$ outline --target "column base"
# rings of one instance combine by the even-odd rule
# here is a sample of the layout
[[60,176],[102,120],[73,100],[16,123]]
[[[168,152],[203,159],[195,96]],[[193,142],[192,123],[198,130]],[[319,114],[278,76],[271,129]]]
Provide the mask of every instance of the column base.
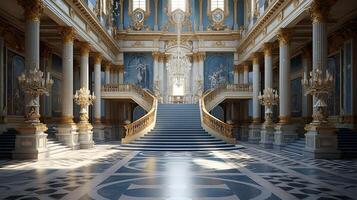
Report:
[[90,123],[86,122],[81,122],[76,126],[78,126],[79,138],[80,149],[89,149],[94,147],[93,135],[92,128],[93,130],[93,126]]
[[104,128],[105,128],[103,124],[99,123],[95,124],[94,123],[93,134],[93,139],[96,141],[102,142],[105,141],[105,132]]
[[77,125],[74,123],[68,123],[64,124],[59,124],[57,128],[56,129],[57,131],[56,136],[58,140],[59,141],[64,144],[68,147],[72,149],[72,150],[76,150],[80,148],[79,141],[79,137]]
[[273,146],[274,144],[274,149],[280,149],[286,144],[294,142],[297,138],[296,126],[292,124],[281,124],[281,123],[276,125],[274,135],[274,141]]
[[338,149],[338,141],[337,136],[335,132],[336,131],[335,127],[327,125],[317,126],[319,125],[314,125],[308,124],[310,125],[306,125],[305,130],[307,130],[307,133],[305,135],[305,143],[304,156],[317,159],[337,159],[341,157],[340,151]]
[[249,125],[249,134],[248,141],[249,143],[258,144],[260,142],[261,138],[261,126],[262,128],[261,124],[256,124],[252,123],[254,124]]
[[43,133],[48,130],[46,125],[41,123],[26,123],[16,130],[20,133],[16,135],[15,145],[15,149],[12,154],[13,159],[36,159],[40,160],[49,157],[49,154],[47,146],[47,134]]
[[275,132],[274,126],[273,124],[269,125],[265,125],[263,124],[261,131],[261,136],[260,145],[264,147],[265,148],[271,148],[273,147],[274,139],[274,130]]

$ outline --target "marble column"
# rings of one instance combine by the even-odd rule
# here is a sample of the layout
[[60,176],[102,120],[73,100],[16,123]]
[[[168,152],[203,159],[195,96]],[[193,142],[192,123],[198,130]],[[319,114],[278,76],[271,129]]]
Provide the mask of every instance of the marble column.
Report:
[[[89,90],[89,54],[91,46],[88,42],[81,42],[80,47],[81,45],[80,54],[80,87]],[[79,129],[79,138],[80,148],[82,149],[86,149],[91,148],[94,146],[93,137],[93,131],[92,133],[93,126],[88,122],[81,122],[77,125]],[[88,113],[88,106],[87,108],[86,107]]]
[[233,18],[234,23],[233,27],[234,25],[234,30],[237,30],[238,28],[238,21],[237,23],[238,19],[237,13],[238,9],[238,0],[233,0],[233,11],[234,9]]
[[[264,55],[264,65],[265,69],[264,74],[265,75],[264,80],[264,89],[272,88],[273,86],[273,70],[272,49],[272,44],[270,43],[266,43],[263,45]],[[262,126],[261,133],[261,139],[260,144],[265,147],[269,148],[273,146],[274,140],[274,124],[264,122]],[[265,112],[267,108],[268,107],[265,107]]]
[[290,92],[291,88],[290,73],[290,35],[291,30],[283,28],[278,31],[279,49],[279,98],[279,122],[275,128],[274,139],[274,148],[279,148],[289,143],[294,141],[297,137],[296,126],[290,123],[291,115],[291,99]]
[[[40,0],[18,0],[18,3],[22,6],[24,10],[25,22],[25,68],[28,70],[32,69],[39,68],[40,60],[40,18],[44,8],[43,2]],[[47,125],[40,123],[24,123],[17,129],[18,133],[16,137],[15,145],[15,149],[13,152],[13,159],[42,159],[48,156],[47,139],[47,134],[44,132],[47,131]],[[32,98],[25,94],[26,112],[30,109],[28,106]],[[39,114],[39,110],[40,109],[36,108],[36,113]],[[35,101],[39,102],[39,97]]]
[[252,27],[254,25],[256,17],[256,2],[255,0],[251,0],[251,5],[250,18],[251,22],[250,20],[250,26]]
[[106,62],[104,66],[105,68],[105,84],[110,84],[111,82],[111,71],[110,73],[111,68],[111,64],[110,62]]
[[247,64],[243,66],[243,84],[249,84],[249,64],[248,66]]
[[260,89],[260,66],[259,61],[260,57],[260,53],[257,52],[253,54],[253,98],[252,102],[253,108],[253,114],[252,119],[253,117],[253,123],[248,127],[250,128],[249,133],[249,141],[252,143],[259,143],[260,139],[261,139],[260,134],[260,130],[261,126],[260,121],[261,123],[261,108],[258,97]]
[[73,27],[60,27],[61,32],[63,41],[62,52],[62,64],[63,62],[62,69],[63,76],[62,87],[62,117],[61,124],[58,125],[57,130],[56,136],[59,141],[65,144],[72,149],[79,149],[77,126],[73,120],[73,95],[74,91],[73,76],[73,42],[75,34],[75,31]]
[[199,31],[203,31],[203,0],[199,0]]
[[234,72],[233,70],[234,74],[234,84],[239,84],[239,70],[240,66],[239,65],[235,65],[234,68]]
[[124,84],[124,64],[123,66],[122,64],[118,66],[119,78],[119,84]]
[[[319,69],[325,72],[328,62],[328,57],[327,28],[327,24],[328,16],[330,11],[330,7],[333,5],[334,1],[320,0],[314,0],[311,5],[310,10],[310,14],[312,19],[313,33],[312,45],[313,55],[313,69]],[[305,150],[304,155],[309,157],[318,158],[323,158],[334,159],[340,157],[340,152],[338,149],[338,141],[335,126],[330,123],[324,124],[312,124],[312,123],[305,126],[305,130],[307,131],[305,135]],[[317,101],[314,98],[313,102]],[[316,110],[313,110],[314,115]]]
[[[250,123],[249,118],[249,101],[251,101],[247,99],[245,100],[241,100],[240,106],[241,108],[242,118],[241,134],[241,138],[245,140],[248,140],[250,131],[249,124]],[[240,67],[239,72],[239,83],[242,84],[249,84],[249,67],[250,63],[248,62],[244,62],[242,66]],[[254,143],[257,141],[253,141]]]
[[96,98],[94,104],[94,121],[93,136],[94,140],[99,141],[104,141],[105,139],[104,125],[102,124],[101,117],[101,69],[102,57],[101,53],[97,52],[98,53],[94,53],[93,59],[94,67],[94,91]]

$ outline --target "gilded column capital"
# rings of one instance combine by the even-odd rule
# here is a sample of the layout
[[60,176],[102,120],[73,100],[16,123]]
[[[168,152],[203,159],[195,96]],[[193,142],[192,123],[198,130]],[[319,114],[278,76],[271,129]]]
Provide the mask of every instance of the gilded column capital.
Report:
[[249,65],[243,65],[243,71],[245,72],[249,72]]
[[101,64],[102,60],[102,58],[103,58],[101,53],[97,52],[93,53],[93,58],[94,64]]
[[112,66],[111,62],[107,61],[105,62],[104,63],[104,67],[106,71],[110,71],[110,70]]
[[123,64],[119,64],[120,65],[117,65],[119,73],[120,72],[124,72],[124,65]]
[[241,65],[234,65],[233,70],[235,73],[238,73],[241,67]]
[[203,52],[197,52],[198,61],[204,61],[205,57],[205,53]]
[[59,27],[59,30],[61,34],[64,44],[65,43],[73,42],[75,35],[75,29],[73,27],[65,26],[61,26],[63,27]]
[[26,20],[28,20],[39,21],[40,19],[41,14],[43,13],[44,7],[43,0],[17,0],[20,5],[24,8],[24,15]]
[[90,51],[91,46],[90,43],[86,42],[80,42],[80,54],[81,56],[85,55],[88,55]]
[[167,55],[164,53],[159,53],[159,59],[158,57],[159,62],[166,62],[167,58]]
[[290,40],[291,34],[291,30],[287,28],[281,28],[277,33],[277,37],[278,39],[280,44],[288,44]]
[[314,0],[311,4],[310,8],[309,9],[311,18],[313,22],[313,23],[322,22],[326,22],[329,14],[330,8],[336,1],[337,0]]
[[159,61],[160,56],[160,52],[154,51],[156,52],[152,52],[152,54],[154,61]]
[[259,59],[261,55],[261,53],[260,52],[256,52],[252,54],[252,60],[253,64],[259,64]]
[[273,44],[268,42],[266,43],[264,43],[263,46],[264,55],[267,56],[272,56],[272,54]]

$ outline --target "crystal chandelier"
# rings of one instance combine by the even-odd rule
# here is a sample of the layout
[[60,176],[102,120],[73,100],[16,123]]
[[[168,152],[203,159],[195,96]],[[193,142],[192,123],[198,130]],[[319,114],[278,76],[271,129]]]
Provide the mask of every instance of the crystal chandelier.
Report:
[[307,76],[305,72],[304,74],[304,78],[301,82],[306,95],[312,95],[317,100],[314,100],[313,111],[314,109],[313,115],[313,119],[312,124],[318,125],[323,123],[327,123],[327,116],[325,112],[325,108],[327,107],[326,101],[328,94],[332,91],[333,87],[333,78],[331,74],[330,75],[328,70],[327,69],[324,75],[322,71],[322,70],[318,68],[311,71],[309,79],[307,79]]
[[21,74],[18,78],[19,83],[20,87],[25,94],[29,95],[28,100],[26,104],[26,121],[32,123],[38,123],[40,122],[39,117],[40,119],[39,108],[40,106],[38,97],[44,94],[48,96],[50,91],[53,84],[53,80],[50,78],[50,74],[48,72],[45,80],[43,77],[43,72],[41,71],[36,67],[34,67],[34,69]]
[[266,125],[270,125],[274,123],[272,121],[273,109],[272,111],[273,106],[278,104],[279,100],[279,95],[278,95],[276,90],[271,88],[267,88],[263,90],[263,96],[260,91],[259,94],[258,98],[261,104],[265,106],[266,107],[265,112],[265,123]]
[[92,95],[90,95],[90,91],[86,88],[81,87],[80,90],[77,90],[74,96],[74,100],[76,104],[80,106],[80,122],[83,123],[87,123],[89,118],[88,115],[87,108],[88,106],[93,104],[93,103],[96,98],[94,95],[94,91]]

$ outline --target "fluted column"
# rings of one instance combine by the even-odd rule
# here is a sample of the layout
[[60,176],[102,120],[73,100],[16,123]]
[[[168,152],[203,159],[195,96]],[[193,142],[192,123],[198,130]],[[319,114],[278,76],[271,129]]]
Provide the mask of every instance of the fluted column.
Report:
[[62,59],[63,66],[62,67],[63,78],[62,81],[62,118],[63,123],[73,123],[73,67],[73,43],[75,32],[74,28],[72,27],[61,27],[61,32],[63,40]]
[[95,122],[96,124],[101,123],[101,71],[102,55],[99,53],[95,53],[94,56],[93,60],[94,62],[94,92],[96,97],[97,97],[94,104],[94,116]]
[[290,33],[288,29],[282,29],[278,32],[279,48],[280,55],[279,60],[279,93],[280,97],[279,108],[280,113],[279,114],[279,123],[284,124],[286,124],[290,122],[291,113],[290,102],[290,54],[289,50],[290,42]]
[[235,65],[234,68],[234,84],[239,84],[239,68],[240,66],[239,65]]
[[264,46],[264,55],[265,69],[264,73],[265,73],[264,87],[265,89],[274,87],[273,86],[273,67],[272,50],[272,44],[270,43],[265,43]]
[[[24,10],[25,22],[25,68],[28,70],[37,68],[39,70],[40,58],[40,18],[43,11],[44,6],[42,0],[18,0],[18,3],[22,6]],[[15,149],[12,154],[13,159],[42,159],[47,157],[47,134],[43,133],[47,130],[47,125],[40,123],[26,123],[21,125],[18,129],[19,134],[16,134]],[[39,98],[35,99],[26,94],[25,96],[26,112],[27,114],[30,108],[34,108],[30,105],[34,102],[39,102]],[[39,108],[35,106],[35,111],[39,116]]]
[[246,63],[243,67],[243,84],[249,84],[249,65],[247,64]]
[[253,123],[259,123],[261,119],[260,120],[261,114],[260,104],[258,98],[258,97],[260,89],[260,72],[259,57],[259,53],[255,53],[253,56]]
[[111,74],[110,72],[111,68],[111,64],[110,62],[106,62],[104,66],[105,68],[105,84],[110,84],[111,82]]
[[80,83],[81,88],[84,88],[89,89],[89,60],[90,44],[87,42],[83,42],[81,43],[80,56],[81,63],[80,66]]
[[118,79],[119,83],[119,84],[123,84],[124,82],[124,65],[119,65],[118,68],[119,66],[118,70],[119,74],[119,81]]

